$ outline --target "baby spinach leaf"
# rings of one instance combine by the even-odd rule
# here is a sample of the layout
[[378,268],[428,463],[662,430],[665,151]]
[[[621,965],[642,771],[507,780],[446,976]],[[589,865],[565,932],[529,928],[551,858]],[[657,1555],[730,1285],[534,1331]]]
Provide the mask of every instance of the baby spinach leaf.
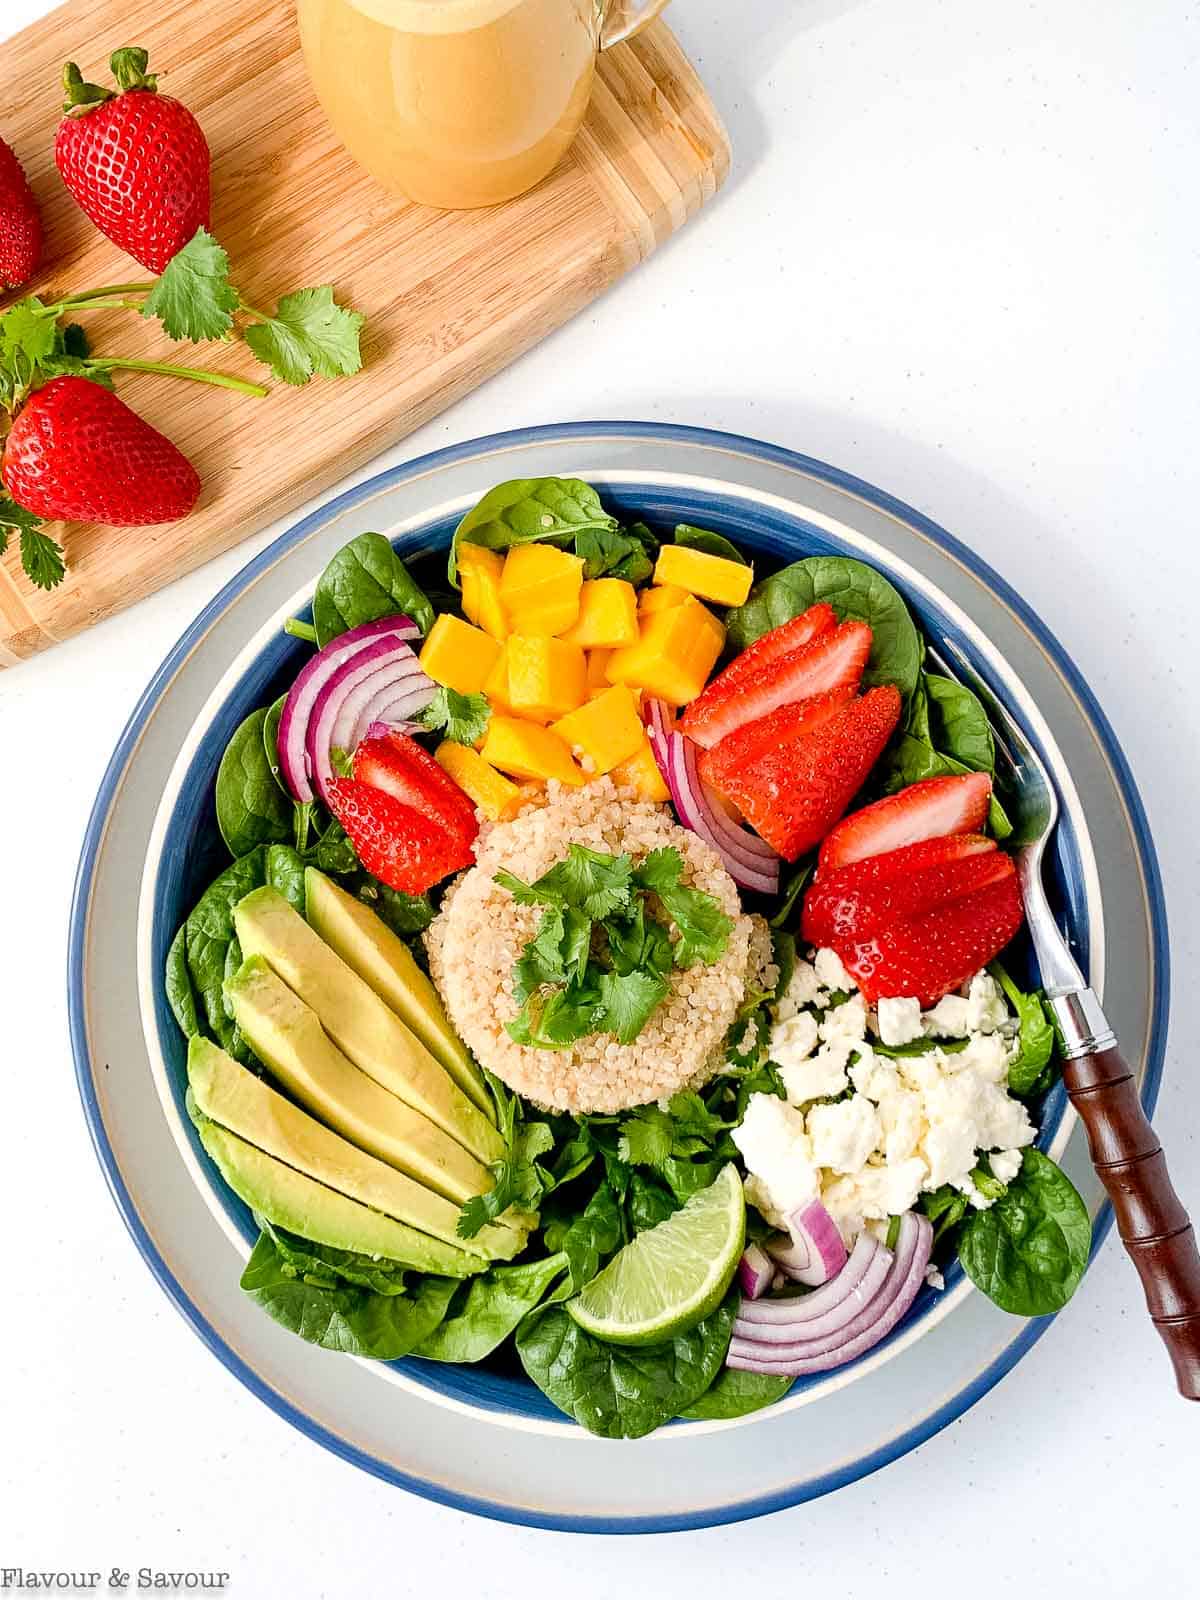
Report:
[[743,565],[751,565],[739,549],[729,540],[717,533],[687,524],[679,524],[674,531],[674,542],[679,545]]
[[267,709],[260,709],[251,713],[238,727],[225,750],[217,774],[215,796],[217,823],[226,845],[232,855],[238,858],[260,844],[290,840],[293,835],[293,804],[278,785],[268,760],[264,737]]
[[973,1213],[963,1227],[958,1246],[961,1263],[971,1280],[1002,1309],[1023,1317],[1055,1313],[1070,1300],[1086,1269],[1091,1239],[1091,1223],[1083,1201],[1061,1168],[1034,1148],[1025,1149],[1021,1169],[1004,1194],[990,1209]]
[[723,1420],[747,1415],[764,1408],[783,1398],[793,1386],[794,1379],[788,1376],[753,1373],[723,1366],[711,1387],[679,1415],[688,1420]]
[[567,1268],[566,1255],[558,1253],[539,1260],[492,1267],[487,1273],[472,1280],[461,1307],[455,1310],[412,1352],[419,1357],[458,1364],[479,1362],[494,1351],[519,1325],[525,1316],[540,1304],[553,1283]]
[[308,1241],[282,1229],[256,1214],[255,1220],[260,1229],[271,1237],[281,1258],[283,1274],[302,1278],[316,1286],[338,1288],[347,1284],[367,1289],[377,1294],[393,1296],[403,1293],[409,1269],[396,1262]]
[[223,989],[228,951],[235,937],[232,909],[248,892],[265,884],[265,847],[259,846],[228,866],[205,891],[184,923],[187,967],[208,1031],[228,1051],[243,1063],[249,1059],[249,1051],[225,1011]]
[[315,1345],[353,1355],[391,1361],[405,1356],[428,1337],[443,1318],[458,1285],[456,1278],[420,1277],[412,1294],[383,1294],[352,1284],[336,1287],[310,1282],[289,1266],[269,1234],[263,1232],[241,1277],[241,1287],[260,1308],[291,1332]]
[[1055,1033],[1041,990],[1028,993],[1021,991],[1001,964],[993,961],[989,970],[1002,988],[1019,1021],[1019,1053],[1009,1067],[1008,1086],[1013,1095],[1028,1096],[1049,1086],[1050,1076],[1047,1072],[1055,1053]]
[[994,740],[984,707],[972,690],[952,679],[925,672],[923,681],[927,697],[930,744],[971,770],[993,773],[995,768]]
[[809,858],[796,866],[786,880],[779,905],[769,920],[769,926],[773,929],[781,929],[785,928],[795,909],[798,900],[813,873],[815,864],[813,859]]
[[645,1173],[635,1170],[631,1176],[626,1205],[630,1224],[635,1233],[645,1231],[666,1220],[678,1210],[680,1204],[666,1187]]
[[562,1306],[553,1305],[523,1323],[517,1333],[517,1351],[526,1373],[553,1403],[591,1432],[608,1438],[635,1438],[645,1436],[696,1402],[711,1386],[724,1361],[739,1300],[735,1290],[710,1317],[667,1343],[637,1349],[605,1344],[581,1330]]
[[298,851],[289,845],[274,844],[267,847],[265,862],[266,883],[273,887],[303,916],[305,908],[304,859]]
[[658,544],[648,529],[639,524],[627,530],[583,529],[574,536],[574,553],[584,561],[584,577],[589,580],[605,577],[624,580],[636,585],[644,582],[653,572],[652,552]]
[[181,926],[174,938],[168,952],[165,968],[165,992],[174,1017],[184,1035],[189,1038],[201,1032],[196,995],[188,968],[186,954],[186,928]]
[[917,687],[924,651],[922,640],[901,595],[879,571],[847,556],[812,556],[789,566],[756,584],[745,604],[727,613],[728,641],[735,650],[742,650],[766,633],[822,601],[831,604],[840,621],[852,617],[871,625],[874,641],[863,680],[864,686],[892,683],[908,698]]
[[432,605],[386,537],[376,532],[364,532],[344,546],[329,562],[316,586],[313,603],[313,619],[319,647],[323,648],[330,640],[359,625],[400,614],[409,616],[425,635],[434,621]]
[[359,900],[370,907],[393,932],[404,938],[410,938],[426,929],[433,919],[434,911],[432,903],[427,894],[413,895],[392,888],[376,879],[364,870],[347,885]]
[[268,766],[276,783],[291,802],[291,795],[283,778],[278,746],[278,732],[283,709],[288,696],[282,695],[268,708],[263,725],[263,744]]
[[514,546],[537,541],[561,543],[588,531],[616,531],[617,519],[605,512],[595,489],[578,479],[545,478],[509,480],[489,490],[459,523],[452,540],[448,564],[448,580],[457,586],[457,555],[461,543],[474,543],[493,550],[506,550]]
[[559,1247],[567,1259],[573,1291],[577,1293],[596,1275],[602,1263],[623,1244],[623,1226],[617,1196],[607,1179],[599,1185],[584,1209],[567,1227]]
[[358,859],[352,843],[339,822],[333,820],[321,834],[311,853],[312,863],[325,873],[333,875],[347,875],[358,869]]

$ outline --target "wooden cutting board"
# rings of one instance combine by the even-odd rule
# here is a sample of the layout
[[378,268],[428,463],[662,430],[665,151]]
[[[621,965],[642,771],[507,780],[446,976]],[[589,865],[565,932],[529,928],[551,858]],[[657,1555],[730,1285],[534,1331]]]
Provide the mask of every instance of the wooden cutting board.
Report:
[[[270,303],[291,289],[331,280],[341,299],[365,313],[364,372],[351,379],[274,389],[262,401],[156,375],[119,374],[120,395],[184,449],[205,480],[201,501],[188,519],[152,528],[63,525],[54,530],[69,553],[68,579],[46,595],[27,584],[13,545],[0,563],[0,667],[10,665],[159,589],[330,485],[440,412],[575,313],[677,229],[714,193],[729,167],[728,137],[693,68],[662,23],[603,55],[586,125],[564,163],[530,194],[497,209],[452,213],[406,204],[385,193],[343,152],[308,86],[290,0],[73,0],[0,47],[0,131],[17,152],[41,205],[47,235],[45,267],[31,288],[40,294],[144,277],[145,273],[91,227],[58,180],[52,156],[62,62],[75,59],[88,79],[107,82],[107,57],[117,45],[143,44],[168,91],[187,101],[205,129],[213,154],[213,230],[230,253],[233,277],[250,303]],[[85,319],[96,352],[179,361],[259,377],[265,372],[241,346],[177,346],[133,312],[109,312]]]

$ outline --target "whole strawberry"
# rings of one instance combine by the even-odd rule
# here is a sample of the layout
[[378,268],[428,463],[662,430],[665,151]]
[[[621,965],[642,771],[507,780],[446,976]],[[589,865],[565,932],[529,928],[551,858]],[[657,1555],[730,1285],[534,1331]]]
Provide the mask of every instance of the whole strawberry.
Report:
[[66,187],[93,223],[110,239],[155,274],[160,274],[177,251],[202,227],[208,227],[210,212],[210,155],[207,141],[194,115],[179,101],[158,93],[155,75],[147,75],[148,53],[143,49],[126,47],[113,53],[109,63],[120,92],[86,83],[74,62],[64,67],[65,113],[56,133],[55,160]]
[[17,158],[7,143],[0,139],[0,288],[9,289],[18,287],[32,276],[39,262],[42,244],[41,220],[36,201]]
[[149,425],[113,393],[87,377],[57,376],[32,393],[16,414],[4,445],[0,471],[5,491],[18,506],[44,519],[135,525],[167,522],[188,514],[200,493],[200,479],[189,461],[165,436]]

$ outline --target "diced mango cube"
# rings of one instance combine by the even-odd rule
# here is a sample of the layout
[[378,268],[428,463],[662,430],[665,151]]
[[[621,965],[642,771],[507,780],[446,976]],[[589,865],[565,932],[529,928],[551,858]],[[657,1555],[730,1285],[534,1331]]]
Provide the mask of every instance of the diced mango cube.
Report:
[[505,559],[500,585],[500,595],[511,630],[518,634],[558,636],[571,628],[578,618],[584,566],[582,559],[549,545],[533,543],[513,547]]
[[528,779],[554,779],[572,786],[581,786],[585,779],[564,741],[549,729],[525,720],[492,715],[481,755],[485,761],[511,775]]
[[509,703],[515,713],[540,721],[553,721],[582,704],[586,695],[586,672],[583,652],[579,647],[555,638],[512,634],[505,645]]
[[552,724],[552,728],[580,758],[585,771],[600,775],[632,757],[645,739],[645,732],[639,716],[633,691],[627,685],[617,685]]
[[458,571],[462,589],[462,606],[467,618],[501,642],[510,632],[500,591],[501,578],[504,565],[503,557],[497,552],[478,545],[464,544],[459,548]]
[[420,666],[435,682],[467,694],[482,691],[502,648],[490,635],[449,613],[443,613],[437,617],[419,655]]
[[639,609],[642,614],[672,608],[681,604],[687,598],[689,591],[677,585],[665,584],[644,589],[639,598]]
[[493,821],[504,820],[514,815],[529,800],[522,789],[485,760],[475,750],[452,741],[444,741],[435,752],[435,759],[484,815]]
[[509,697],[507,662],[507,642],[501,646],[495,664],[484,683],[483,690],[493,710],[507,712],[512,709]]
[[699,696],[724,644],[724,626],[697,600],[689,595],[682,605],[643,616],[638,643],[612,652],[606,671],[610,682],[636,685],[676,707]]
[[603,578],[584,582],[581,589],[578,620],[561,637],[584,648],[613,648],[634,643],[638,637],[637,598],[632,584],[620,579]]
[[682,545],[663,545],[660,551],[654,571],[654,583],[676,585],[701,598],[726,606],[738,606],[745,602],[753,581],[752,567]]
[[632,787],[637,793],[639,798],[657,803],[666,802],[670,797],[670,793],[655,759],[648,740],[644,737],[642,745],[634,755],[611,771],[611,776],[617,787]]
[[607,664],[613,651],[606,649],[590,649],[586,655],[586,684],[589,694],[597,690],[606,690],[609,686],[606,674]]

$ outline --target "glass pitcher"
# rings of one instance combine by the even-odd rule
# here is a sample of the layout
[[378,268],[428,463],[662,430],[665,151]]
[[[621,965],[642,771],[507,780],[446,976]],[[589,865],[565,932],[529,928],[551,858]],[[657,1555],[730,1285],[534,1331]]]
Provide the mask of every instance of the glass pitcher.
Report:
[[524,193],[554,168],[572,141],[584,117],[599,51],[636,33],[661,10],[668,0],[297,0],[301,40],[308,71],[321,104],[350,153],[385,186],[417,202],[448,208],[487,206]]

